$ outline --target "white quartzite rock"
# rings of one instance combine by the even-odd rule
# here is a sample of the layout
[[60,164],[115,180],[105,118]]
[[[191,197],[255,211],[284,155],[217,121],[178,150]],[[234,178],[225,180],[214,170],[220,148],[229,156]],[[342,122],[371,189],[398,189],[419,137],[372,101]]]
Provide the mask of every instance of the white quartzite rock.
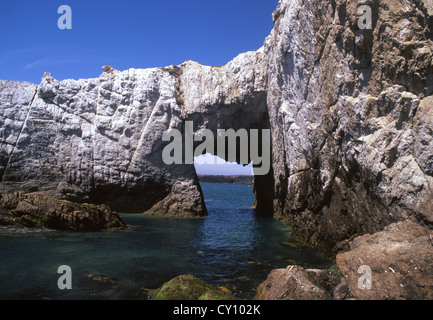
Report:
[[268,176],[256,178],[255,185],[258,202],[269,212],[289,223],[298,237],[333,257],[353,236],[379,231],[391,223],[409,219],[431,227],[433,223],[433,119],[432,115],[433,73],[433,22],[430,2],[389,0],[368,2],[373,12],[372,30],[358,29],[358,5],[356,1],[281,0],[273,16],[274,28],[261,49],[241,54],[224,66],[205,66],[192,61],[163,68],[119,71],[105,65],[99,79],[57,81],[46,73],[38,86],[22,82],[0,81],[0,167],[1,177],[0,192],[35,191],[50,193],[69,200],[107,203],[115,210],[165,215],[194,216],[207,214],[193,164],[167,166],[162,162],[163,132],[169,128],[183,130],[185,121],[193,121],[195,129],[272,129],[272,170]]

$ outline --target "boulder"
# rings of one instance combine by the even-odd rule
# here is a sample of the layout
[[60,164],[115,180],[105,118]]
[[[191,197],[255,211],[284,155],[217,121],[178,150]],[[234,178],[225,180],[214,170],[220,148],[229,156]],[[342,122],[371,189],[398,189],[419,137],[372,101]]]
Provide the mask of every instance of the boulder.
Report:
[[333,273],[328,270],[310,269],[305,269],[299,266],[290,265],[285,269],[276,269],[272,271],[264,282],[258,286],[255,300],[329,300],[333,299],[333,292],[335,287],[340,283],[338,277]]
[[214,287],[199,279],[191,275],[181,275],[171,280],[164,284],[152,294],[152,300],[235,300],[230,291],[222,287]]
[[336,260],[336,265],[328,270],[307,270],[298,266],[289,266],[285,269],[276,269],[271,272],[266,280],[258,286],[255,299],[260,300],[343,300],[347,299],[364,300],[433,300],[433,241],[433,235],[431,230],[411,221],[405,221],[392,224],[382,231],[369,235],[363,235],[348,242],[348,250],[337,255]]
[[[350,251],[338,254],[336,258],[337,264],[344,276],[342,282],[348,287],[353,298],[363,300],[433,300],[433,246],[429,240],[432,232],[424,227],[410,221],[405,221],[390,225],[382,231],[371,235],[364,235],[353,240],[350,244]],[[361,266],[367,267],[371,273],[371,284],[370,289],[362,280],[360,284],[360,278],[366,275]]]

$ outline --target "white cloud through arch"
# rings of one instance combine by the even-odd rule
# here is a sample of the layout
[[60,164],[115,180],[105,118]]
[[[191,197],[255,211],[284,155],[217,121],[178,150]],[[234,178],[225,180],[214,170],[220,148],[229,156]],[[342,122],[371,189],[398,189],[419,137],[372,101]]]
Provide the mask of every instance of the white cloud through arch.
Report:
[[216,156],[210,154],[206,154],[195,158],[194,163],[197,173],[198,174],[221,175],[253,175],[252,166],[251,162],[248,166],[244,166],[236,163],[232,163],[225,161],[221,164],[222,160]]

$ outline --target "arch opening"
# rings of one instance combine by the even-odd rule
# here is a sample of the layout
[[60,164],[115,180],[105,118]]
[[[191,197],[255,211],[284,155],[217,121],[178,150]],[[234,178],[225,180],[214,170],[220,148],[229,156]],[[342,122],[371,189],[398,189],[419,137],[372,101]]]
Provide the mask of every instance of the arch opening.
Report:
[[257,216],[266,217],[273,217],[273,173],[271,169],[266,175],[254,175],[254,165],[252,161],[247,164],[243,164],[236,162],[230,162],[210,153],[207,153],[194,157],[194,168],[199,181],[200,182],[222,183],[245,184],[251,184],[254,196],[254,200],[251,206],[254,210]]
[[202,109],[200,113],[194,112],[187,114],[183,121],[183,127],[185,134],[185,140],[189,139],[189,147],[186,151],[192,152],[194,157],[194,166],[195,175],[205,173],[219,175],[252,175],[252,184],[255,201],[252,205],[257,216],[274,217],[273,203],[274,199],[274,175],[272,165],[273,160],[271,127],[269,117],[265,92],[256,92],[253,96],[242,102],[228,104],[207,106]]

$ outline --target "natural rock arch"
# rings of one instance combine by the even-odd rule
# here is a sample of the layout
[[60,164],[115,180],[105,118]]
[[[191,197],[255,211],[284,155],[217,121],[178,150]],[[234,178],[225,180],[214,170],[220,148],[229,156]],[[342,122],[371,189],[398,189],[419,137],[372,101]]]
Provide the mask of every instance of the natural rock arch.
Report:
[[239,55],[225,66],[211,67],[188,61],[179,66],[141,70],[132,69],[121,72],[107,66],[98,79],[56,81],[47,73],[39,86],[22,82],[0,81],[0,192],[23,191],[39,191],[78,201],[106,202],[117,210],[194,216],[206,214],[199,184],[192,165],[167,166],[161,162],[162,134],[168,128],[182,129],[184,121],[193,120],[196,127],[219,128],[259,127],[264,125],[263,115],[268,114],[272,140],[272,178],[257,178],[257,196],[264,196],[263,189],[271,192],[260,203],[272,206],[273,214],[290,224],[295,235],[331,256],[340,250],[355,235],[376,232],[395,222],[409,219],[433,227],[433,171],[432,142],[433,68],[432,9],[427,0],[408,1],[385,0],[371,2],[374,20],[371,31],[358,28],[358,3],[353,1],[280,0],[273,17],[274,27],[261,49]]
[[[215,134],[218,129],[269,129],[262,50],[241,54],[225,66],[211,67],[188,61],[181,65],[155,69],[118,71],[104,65],[102,74],[98,79],[56,81],[49,73],[45,74],[40,85],[36,86],[26,83],[14,83],[19,88],[14,93],[18,99],[28,100],[19,106],[12,106],[20,112],[15,122],[4,122],[5,127],[14,137],[9,149],[3,149],[2,192],[6,193],[17,190],[28,192],[40,192],[79,202],[105,203],[115,210],[125,212],[146,212],[150,214],[184,216],[201,216],[206,214],[202,193],[193,164],[179,164],[167,165],[163,163],[162,152],[167,143],[162,140],[163,132],[169,129],[177,129],[183,133],[186,121],[193,123],[195,131],[199,129],[209,129]],[[258,209],[264,208],[264,198],[259,195],[257,199]],[[264,179],[259,177],[255,188],[261,191]],[[3,87],[7,88],[11,83],[2,82]],[[4,108],[4,113],[10,112],[9,108]],[[264,189],[273,189],[271,184]]]

